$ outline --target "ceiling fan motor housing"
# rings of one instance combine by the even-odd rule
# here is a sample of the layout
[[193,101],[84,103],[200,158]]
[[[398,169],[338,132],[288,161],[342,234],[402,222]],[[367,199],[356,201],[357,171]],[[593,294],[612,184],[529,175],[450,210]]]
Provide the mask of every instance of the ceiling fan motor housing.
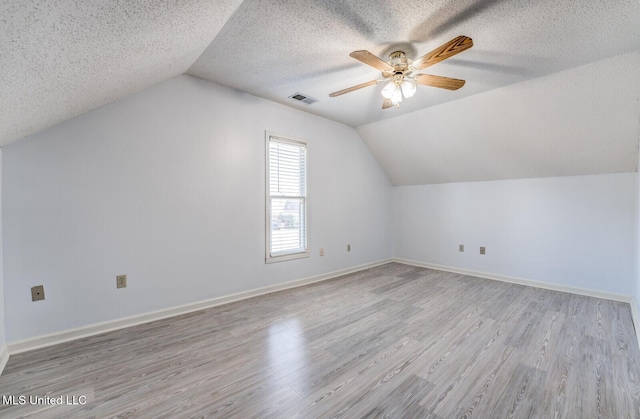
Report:
[[395,72],[402,72],[406,71],[411,63],[411,60],[407,58],[405,53],[402,51],[395,51],[390,54],[390,59],[389,64],[394,68]]

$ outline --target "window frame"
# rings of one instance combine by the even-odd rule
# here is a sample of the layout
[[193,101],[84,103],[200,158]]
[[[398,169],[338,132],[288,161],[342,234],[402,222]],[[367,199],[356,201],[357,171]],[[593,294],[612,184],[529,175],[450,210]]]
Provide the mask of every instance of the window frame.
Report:
[[[309,192],[308,182],[309,172],[309,146],[307,141],[277,134],[270,131],[265,131],[265,264],[310,257],[309,242],[309,206],[308,202]],[[304,250],[292,252],[271,254],[271,250],[272,234],[273,230],[271,216],[270,169],[270,144],[273,139],[278,142],[298,146],[302,146],[306,149],[305,168],[305,184],[304,207],[305,239]]]

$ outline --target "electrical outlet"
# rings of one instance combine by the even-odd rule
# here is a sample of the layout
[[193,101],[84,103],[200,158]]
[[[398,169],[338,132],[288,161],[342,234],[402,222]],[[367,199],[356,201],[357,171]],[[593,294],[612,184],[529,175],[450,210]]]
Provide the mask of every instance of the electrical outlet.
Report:
[[320,256],[324,256],[324,248],[320,248],[319,252],[320,254]]
[[38,285],[40,286],[35,286],[31,288],[32,301],[37,301],[44,300],[45,298],[44,289],[43,285]]
[[464,246],[465,245],[461,244],[459,246],[459,252],[464,252]]
[[126,275],[118,275],[117,277],[116,275],[117,287],[118,288],[125,288],[127,285],[127,279]]
[[351,245],[349,244],[347,244],[347,252],[350,252],[351,250]]
[[480,247],[480,253],[481,255],[485,255],[485,247]]

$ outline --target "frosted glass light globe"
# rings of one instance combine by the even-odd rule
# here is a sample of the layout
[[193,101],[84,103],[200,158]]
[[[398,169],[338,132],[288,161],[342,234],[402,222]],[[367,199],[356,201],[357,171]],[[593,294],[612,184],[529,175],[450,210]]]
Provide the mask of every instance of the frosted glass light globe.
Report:
[[417,90],[415,81],[414,81],[410,79],[405,79],[401,84],[400,86],[403,94],[405,98],[409,98],[413,96]]

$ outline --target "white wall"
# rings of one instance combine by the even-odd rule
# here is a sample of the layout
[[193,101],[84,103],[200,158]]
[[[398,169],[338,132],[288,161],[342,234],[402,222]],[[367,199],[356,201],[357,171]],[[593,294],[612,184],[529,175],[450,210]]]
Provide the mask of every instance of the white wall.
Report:
[[[640,241],[636,220],[639,208],[637,171],[640,124],[640,79],[636,76],[640,62],[640,49],[600,61],[359,127],[358,131],[395,185],[405,185],[394,188],[394,257],[557,284],[634,296],[640,301],[640,269],[637,251]],[[487,256],[478,255],[478,246],[487,246]],[[458,253],[458,243],[467,245],[466,253]],[[486,182],[464,183],[478,180]]]
[[[10,145],[4,148],[4,238],[7,338],[10,342],[53,332],[254,289],[385,259],[391,256],[391,184],[353,128],[221,86],[187,76],[180,76]],[[264,130],[309,140],[309,170],[310,258],[266,265],[264,261],[265,197]],[[44,283],[46,301],[30,302],[30,286]],[[116,290],[115,275],[128,274],[128,288]],[[325,257],[318,256],[320,246],[325,249]],[[346,253],[346,244],[350,243],[353,251]]]
[[[531,179],[395,187],[393,192],[394,244],[394,256],[405,259],[586,289],[602,291],[630,296],[636,292],[636,191],[637,173]],[[486,255],[479,255],[479,246],[486,246]],[[458,244],[465,244],[465,253],[458,252]]]

